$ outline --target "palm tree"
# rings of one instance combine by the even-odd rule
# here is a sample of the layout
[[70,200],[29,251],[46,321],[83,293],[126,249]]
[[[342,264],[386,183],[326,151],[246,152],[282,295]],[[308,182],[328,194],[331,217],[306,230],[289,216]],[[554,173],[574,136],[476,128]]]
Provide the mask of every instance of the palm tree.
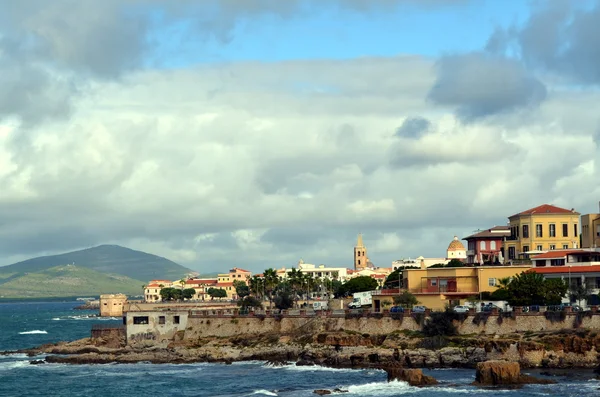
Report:
[[293,267],[288,273],[288,282],[292,289],[294,296],[294,300],[295,306],[297,306],[298,300],[302,290],[303,275],[301,271]]
[[263,278],[259,277],[258,275],[254,275],[253,277],[249,279],[249,288],[251,293],[257,298],[262,301],[264,298],[264,282]]
[[273,268],[269,268],[264,271],[263,275],[264,291],[268,294],[269,302],[269,309],[272,309],[273,292],[279,283],[279,279],[276,272]]

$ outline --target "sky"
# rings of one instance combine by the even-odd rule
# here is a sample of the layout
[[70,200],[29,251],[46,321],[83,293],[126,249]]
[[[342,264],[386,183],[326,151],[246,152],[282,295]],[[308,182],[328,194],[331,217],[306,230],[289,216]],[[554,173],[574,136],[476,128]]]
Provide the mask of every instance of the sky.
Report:
[[270,267],[293,267],[299,262],[351,267],[356,234],[362,233],[372,263],[388,268],[393,260],[418,256],[443,257],[453,236],[464,237],[479,229],[506,224],[509,215],[546,203],[587,213],[597,212],[600,195],[600,1],[391,0],[176,0],[55,0],[0,0],[0,264],[105,244],[117,244],[163,256],[205,274],[237,266],[258,272]]

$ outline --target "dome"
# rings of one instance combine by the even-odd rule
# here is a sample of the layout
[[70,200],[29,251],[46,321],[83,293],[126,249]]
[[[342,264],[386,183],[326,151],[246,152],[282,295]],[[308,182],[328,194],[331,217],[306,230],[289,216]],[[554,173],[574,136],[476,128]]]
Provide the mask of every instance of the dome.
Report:
[[448,249],[448,251],[453,251],[466,250],[466,249],[463,244],[459,241],[457,236],[454,236],[453,241],[449,244]]

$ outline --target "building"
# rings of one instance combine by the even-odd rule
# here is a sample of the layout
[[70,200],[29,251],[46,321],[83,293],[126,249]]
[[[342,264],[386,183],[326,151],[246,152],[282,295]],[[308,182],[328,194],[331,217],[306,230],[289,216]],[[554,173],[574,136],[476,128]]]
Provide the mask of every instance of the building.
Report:
[[532,257],[533,270],[547,278],[560,278],[566,282],[571,288],[575,288],[579,286],[585,286],[589,288],[591,296],[585,304],[600,304],[600,299],[598,296],[600,292],[600,249],[579,249],[575,250],[563,250],[551,251]]
[[169,280],[151,280],[144,288],[144,300],[147,302],[158,302],[162,300],[160,293],[162,288],[169,288],[173,286],[173,283]]
[[192,300],[205,301],[211,299],[208,293],[208,289],[217,285],[217,279],[200,279],[194,278],[186,280],[185,284],[185,288],[192,288],[196,291],[192,299]]
[[581,248],[596,248],[600,247],[600,213],[595,214],[586,214],[581,216]]
[[124,305],[127,301],[127,296],[123,294],[102,294],[99,299],[100,315],[102,317],[121,317],[123,314],[123,309]]
[[498,288],[500,279],[514,276],[532,268],[528,265],[521,266],[491,266],[469,267],[409,269],[402,272],[402,289],[375,291],[373,297],[373,307],[378,312],[393,302],[393,297],[406,290],[414,294],[420,303],[431,309],[442,310],[448,305],[464,304],[467,298],[476,296],[483,292],[493,292]]
[[479,231],[467,237],[463,238],[467,243],[466,259],[467,264],[486,264],[503,263],[505,256],[503,248],[505,238],[509,237],[511,233],[509,226],[495,226],[487,230]]
[[227,299],[237,299],[236,289],[234,285],[234,281],[239,281],[244,282],[248,285],[248,280],[252,277],[252,273],[249,271],[235,267],[237,268],[230,269],[228,273],[218,274],[217,279],[217,283],[211,287],[225,290],[227,294]]
[[354,270],[361,270],[371,266],[370,262],[367,255],[367,249],[363,243],[362,234],[359,233],[356,246],[354,248]]
[[459,240],[457,236],[454,236],[453,240],[450,243],[447,249],[447,254],[446,258],[451,260],[452,259],[467,259],[467,251],[463,244]]
[[510,236],[506,238],[505,247],[506,259],[510,260],[519,259],[528,259],[530,256],[551,250],[577,248],[579,240],[579,231],[578,227],[580,214],[573,209],[566,209],[547,204],[544,204],[516,214],[509,217]]

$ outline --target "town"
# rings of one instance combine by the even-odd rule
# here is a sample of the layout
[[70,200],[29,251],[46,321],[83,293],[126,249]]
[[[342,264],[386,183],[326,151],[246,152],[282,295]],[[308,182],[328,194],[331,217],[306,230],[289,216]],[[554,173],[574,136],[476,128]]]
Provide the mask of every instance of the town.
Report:
[[[600,213],[582,215],[574,210],[545,204],[509,216],[507,226],[494,226],[465,237],[466,247],[456,235],[450,240],[445,257],[395,260],[390,267],[374,267],[369,258],[367,249],[360,234],[353,249],[354,268],[319,266],[298,261],[297,267],[265,270],[261,275],[237,267],[214,278],[185,277],[179,280],[152,280],[144,287],[143,301],[128,301],[125,295],[102,295],[100,301],[101,316],[124,316],[128,337],[158,333],[168,340],[178,331],[185,329],[188,317],[213,315],[244,316],[286,315],[291,316],[344,316],[348,314],[366,314],[427,313],[447,310],[470,313],[485,311],[493,313],[503,312],[590,311],[596,312],[599,303],[600,271]],[[172,315],[170,326],[164,311]]]

